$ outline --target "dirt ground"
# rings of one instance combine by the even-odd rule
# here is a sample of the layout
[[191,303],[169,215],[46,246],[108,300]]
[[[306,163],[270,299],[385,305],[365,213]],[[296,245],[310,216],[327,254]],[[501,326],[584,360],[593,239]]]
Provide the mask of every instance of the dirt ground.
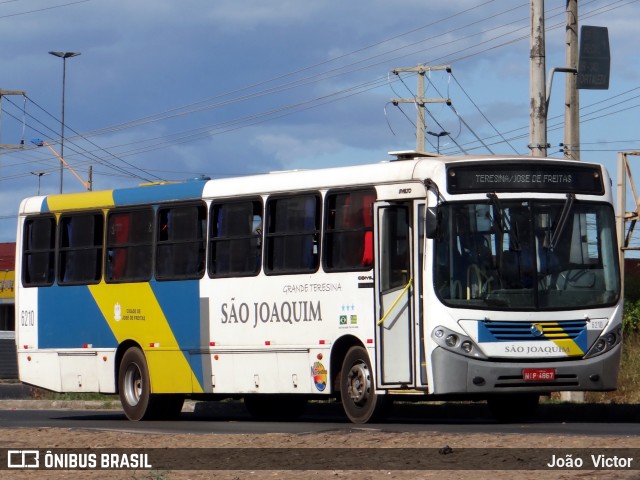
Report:
[[[533,451],[540,448],[640,448],[640,436],[620,437],[590,437],[574,435],[508,434],[482,434],[421,432],[417,433],[397,432],[383,432],[375,428],[345,424],[344,428],[318,433],[284,434],[163,434],[51,428],[4,429],[0,424],[0,450],[13,449],[84,448],[169,448],[255,448],[259,457],[261,448],[286,448],[305,449],[328,448],[372,448],[373,455],[380,448],[442,448],[447,446],[452,450],[467,448],[527,449]],[[506,470],[489,471],[449,470],[436,471],[432,470],[360,470],[262,470],[210,471],[190,470],[174,471],[160,470],[127,470],[123,471],[105,470],[81,471],[49,470],[28,471],[2,470],[0,475],[3,480],[30,478],[60,480],[69,478],[149,480],[218,479],[229,480],[252,479],[337,479],[356,478],[360,480],[395,479],[430,479],[445,480],[467,478],[476,480],[547,479],[640,479],[640,470],[621,471],[617,470],[532,470],[528,471]]]

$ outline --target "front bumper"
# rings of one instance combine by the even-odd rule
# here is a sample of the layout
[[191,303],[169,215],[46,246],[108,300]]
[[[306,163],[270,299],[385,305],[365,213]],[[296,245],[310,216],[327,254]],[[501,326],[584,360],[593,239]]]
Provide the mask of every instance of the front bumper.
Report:
[[[432,393],[437,394],[490,393],[570,391],[608,391],[616,389],[621,351],[621,343],[604,354],[589,359],[537,362],[528,361],[524,362],[479,360],[463,356],[438,347],[433,352],[431,356],[434,380]],[[523,381],[522,371],[526,368],[555,368],[555,379],[551,381]]]

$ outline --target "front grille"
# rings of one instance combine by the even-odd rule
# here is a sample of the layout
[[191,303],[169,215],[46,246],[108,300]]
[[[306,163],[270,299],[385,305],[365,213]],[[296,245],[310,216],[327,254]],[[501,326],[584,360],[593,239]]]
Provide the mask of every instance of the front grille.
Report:
[[586,328],[586,320],[571,320],[567,321],[547,322],[549,321],[535,322],[493,321],[483,321],[479,323],[479,333],[480,341],[537,341],[560,340],[564,339],[575,340]]

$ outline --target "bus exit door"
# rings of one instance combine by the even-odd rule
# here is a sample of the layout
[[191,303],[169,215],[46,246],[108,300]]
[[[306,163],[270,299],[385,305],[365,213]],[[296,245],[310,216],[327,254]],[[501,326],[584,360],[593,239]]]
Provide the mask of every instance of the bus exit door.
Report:
[[413,358],[414,332],[412,319],[414,315],[413,300],[414,283],[412,273],[413,264],[411,243],[412,231],[412,209],[410,203],[395,203],[379,202],[375,204],[374,227],[377,231],[375,249],[376,318],[377,362],[377,382],[379,387],[414,387],[414,365]]

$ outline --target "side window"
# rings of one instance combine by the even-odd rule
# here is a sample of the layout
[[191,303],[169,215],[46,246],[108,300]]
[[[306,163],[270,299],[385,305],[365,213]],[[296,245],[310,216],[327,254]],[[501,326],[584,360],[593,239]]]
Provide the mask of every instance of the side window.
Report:
[[326,207],[323,256],[324,267],[326,271],[332,271],[369,270],[373,263],[373,234],[372,207],[375,200],[375,191],[371,189],[347,192],[329,192],[326,197]]
[[106,282],[125,282],[148,281],[151,277],[152,270],[153,212],[151,208],[126,211],[115,211],[108,216],[107,235],[107,244],[105,278]]
[[321,209],[321,202],[319,194],[306,194],[287,197],[280,197],[270,198],[267,203],[267,213],[265,261],[265,273],[270,274],[301,273],[316,271],[319,265],[319,244]]
[[104,220],[102,214],[96,213],[87,214],[83,213],[61,217],[59,222],[58,279],[60,285],[94,284],[99,282],[102,274],[101,270]]
[[22,282],[25,287],[44,286],[52,285],[54,280],[55,248],[55,218],[52,216],[48,216],[30,217],[25,220],[23,233]]
[[157,280],[182,279],[192,279],[201,278],[204,272],[205,258],[206,224],[206,205],[186,205],[163,207],[158,210],[156,260],[156,276]]
[[216,203],[212,204],[211,220],[210,253],[209,273],[211,277],[238,276],[250,276],[259,274],[261,263],[262,241],[262,200],[247,200],[238,202]]
[[411,277],[410,252],[410,232],[409,228],[410,216],[409,209],[404,206],[391,206],[379,209],[380,235],[380,288],[383,293],[400,288],[405,287]]

